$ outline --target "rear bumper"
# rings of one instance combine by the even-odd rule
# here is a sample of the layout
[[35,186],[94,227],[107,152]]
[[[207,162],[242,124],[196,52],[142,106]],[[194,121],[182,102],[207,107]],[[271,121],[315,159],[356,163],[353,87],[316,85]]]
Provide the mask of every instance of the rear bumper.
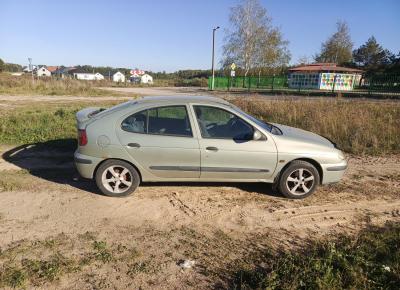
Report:
[[94,174],[94,172],[97,166],[103,159],[90,156],[81,154],[77,151],[74,154],[74,162],[75,166],[79,173],[82,177],[92,179]]
[[347,168],[347,162],[348,161],[344,160],[340,163],[334,164],[325,164],[321,165],[323,172],[323,177],[322,184],[327,184],[339,182],[342,178]]

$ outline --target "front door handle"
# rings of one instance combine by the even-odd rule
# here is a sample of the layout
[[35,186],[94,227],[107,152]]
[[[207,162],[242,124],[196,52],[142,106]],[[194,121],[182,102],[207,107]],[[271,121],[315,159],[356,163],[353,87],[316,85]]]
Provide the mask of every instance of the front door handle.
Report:
[[212,151],[216,151],[214,152],[218,151],[218,148],[217,147],[209,146],[211,147],[206,147],[206,150]]
[[140,148],[141,147],[140,144],[136,143],[128,143],[127,146],[134,148]]

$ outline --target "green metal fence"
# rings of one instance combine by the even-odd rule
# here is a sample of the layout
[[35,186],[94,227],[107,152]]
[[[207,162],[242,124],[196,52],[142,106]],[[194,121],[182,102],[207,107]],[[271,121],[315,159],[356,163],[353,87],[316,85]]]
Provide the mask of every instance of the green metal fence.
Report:
[[[350,94],[354,95],[358,93],[361,97],[364,93],[369,95],[373,94],[391,96],[400,97],[400,74],[383,74],[363,77],[359,85],[355,86],[353,91],[338,91],[334,86],[333,90],[325,91],[317,89],[295,88],[288,88],[288,79],[286,75],[272,76],[256,76],[240,77],[215,77],[214,82],[214,90],[237,91],[245,90],[250,91],[263,91],[289,93],[322,94],[330,94],[335,93]],[[210,77],[208,81],[208,88],[212,90],[212,78]]]
[[381,75],[376,75],[368,76],[362,79],[361,82],[360,86],[357,88],[373,91],[381,91],[400,92],[400,74],[383,74]]
[[[214,82],[214,89],[220,90],[241,89],[267,89],[271,90],[284,88],[288,88],[287,80],[287,76],[259,76],[261,77],[253,76],[247,77],[215,77]],[[211,89],[212,83],[212,79],[210,76],[208,83],[209,90]]]

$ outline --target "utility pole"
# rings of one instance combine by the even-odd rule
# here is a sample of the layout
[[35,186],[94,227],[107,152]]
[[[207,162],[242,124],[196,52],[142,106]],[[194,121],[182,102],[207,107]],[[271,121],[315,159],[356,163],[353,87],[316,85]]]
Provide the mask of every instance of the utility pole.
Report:
[[212,75],[211,90],[214,90],[214,86],[215,72],[214,66],[215,44],[215,33],[220,27],[218,26],[214,28],[213,29],[212,49]]

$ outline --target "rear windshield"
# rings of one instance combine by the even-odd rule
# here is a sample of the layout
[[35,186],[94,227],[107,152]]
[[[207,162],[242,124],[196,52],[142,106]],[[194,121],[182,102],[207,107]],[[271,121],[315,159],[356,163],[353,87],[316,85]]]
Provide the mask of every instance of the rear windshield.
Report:
[[107,114],[115,111],[122,110],[129,106],[133,105],[138,102],[134,101],[128,101],[123,103],[122,103],[107,109],[100,109],[100,111],[98,115]]

